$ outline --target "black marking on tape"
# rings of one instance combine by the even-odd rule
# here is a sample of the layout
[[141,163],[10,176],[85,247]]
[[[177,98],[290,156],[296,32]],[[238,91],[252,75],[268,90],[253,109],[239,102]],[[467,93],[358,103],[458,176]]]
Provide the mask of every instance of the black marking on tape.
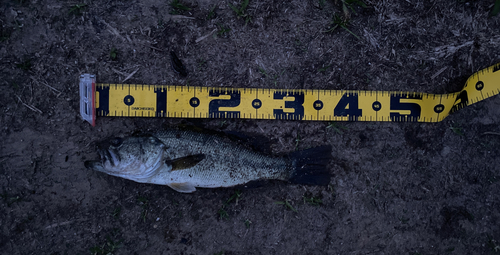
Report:
[[135,100],[133,96],[129,95],[128,95],[124,97],[124,103],[128,106],[130,106],[134,104]]
[[258,109],[262,107],[262,103],[261,100],[257,99],[254,99],[252,102],[252,107],[256,109]]
[[320,100],[316,100],[313,104],[313,108],[318,111],[322,109],[324,106],[322,101]]
[[475,86],[476,90],[481,91],[484,87],[484,83],[482,81],[478,81]]
[[493,72],[496,72],[500,70],[500,64],[496,64],[498,65],[494,65],[493,68]]
[[166,104],[167,96],[167,91],[165,88],[161,87],[155,87],[154,91],[156,94],[156,114],[155,112],[156,117],[164,117],[167,110],[167,102]]
[[109,113],[109,95],[110,87],[108,86],[96,86],[96,91],[99,92],[99,106],[96,110],[96,112],[98,112],[103,116],[107,116]]
[[434,112],[439,114],[444,111],[445,107],[443,104],[439,104],[434,107]]
[[190,106],[194,108],[198,107],[200,104],[200,100],[196,97],[192,97],[189,101]]
[[334,116],[347,116],[349,121],[357,121],[359,117],[363,116],[362,115],[362,109],[359,109],[358,104],[358,93],[356,92],[346,92],[342,97],[339,102],[334,109]]
[[295,111],[292,113],[285,113],[283,109],[274,109],[273,114],[276,119],[293,120],[299,120],[303,119],[304,115],[304,109],[303,105],[304,101],[304,93],[302,92],[279,91],[275,91],[272,99],[284,99],[284,97],[294,97],[294,101],[285,101],[285,109],[292,109]]
[[467,106],[469,103],[468,95],[466,90],[464,90],[460,92],[456,98],[454,104],[450,110],[450,114],[455,112]]
[[372,105],[373,110],[377,112],[381,110],[382,106],[380,102],[379,101],[375,101]]
[[220,107],[235,107],[239,105],[241,100],[241,94],[239,90],[232,90],[230,91],[226,89],[219,88],[218,90],[212,89],[208,92],[210,97],[218,97],[222,95],[229,95],[231,99],[214,99],[210,101],[209,106],[209,118],[240,118],[240,111],[219,111]]
[[418,94],[414,93],[410,94],[409,92],[400,92],[396,93],[392,93],[390,97],[390,111],[410,111],[410,114],[402,114],[399,112],[391,112],[390,117],[392,121],[403,122],[414,122],[419,120],[421,113],[421,107],[418,103],[402,102],[401,103],[401,99],[409,99],[422,100],[423,98],[422,94]]

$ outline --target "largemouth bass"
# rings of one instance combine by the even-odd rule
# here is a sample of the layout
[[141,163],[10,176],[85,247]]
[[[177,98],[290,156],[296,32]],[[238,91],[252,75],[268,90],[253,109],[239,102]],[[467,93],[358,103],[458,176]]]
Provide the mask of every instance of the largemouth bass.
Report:
[[98,152],[102,160],[96,161],[86,161],[84,165],[88,168],[141,183],[148,183],[166,185],[179,192],[188,193],[194,192],[197,187],[207,188],[226,187],[240,185],[257,180],[276,179],[298,184],[321,185],[327,185],[330,181],[330,175],[326,167],[331,157],[331,146],[322,146],[302,151],[294,152],[284,157],[272,157],[254,151],[226,137],[219,135],[212,135],[190,131],[176,130],[165,130],[150,135],[134,136],[123,138],[110,138],[98,144]]

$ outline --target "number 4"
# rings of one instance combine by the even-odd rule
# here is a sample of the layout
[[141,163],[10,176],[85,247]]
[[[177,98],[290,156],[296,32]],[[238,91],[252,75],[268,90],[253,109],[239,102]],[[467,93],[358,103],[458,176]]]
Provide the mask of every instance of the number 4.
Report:
[[361,118],[362,114],[362,110],[358,108],[358,94],[354,92],[350,92],[344,94],[334,109],[334,116],[348,116],[348,120],[351,121],[357,121],[360,116]]

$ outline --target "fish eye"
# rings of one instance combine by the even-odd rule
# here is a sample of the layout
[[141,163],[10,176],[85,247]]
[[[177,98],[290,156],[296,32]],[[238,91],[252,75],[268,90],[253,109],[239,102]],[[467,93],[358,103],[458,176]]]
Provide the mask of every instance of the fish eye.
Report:
[[119,146],[123,143],[123,139],[118,137],[117,137],[110,139],[110,145],[114,146],[117,147],[115,146]]

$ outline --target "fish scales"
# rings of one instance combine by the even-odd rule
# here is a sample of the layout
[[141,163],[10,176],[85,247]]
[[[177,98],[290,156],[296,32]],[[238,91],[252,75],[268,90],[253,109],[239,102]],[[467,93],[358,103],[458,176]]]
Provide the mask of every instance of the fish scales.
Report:
[[195,154],[203,154],[207,157],[194,167],[180,171],[174,171],[170,173],[159,174],[152,181],[157,182],[161,182],[163,178],[170,178],[171,181],[176,182],[188,180],[197,184],[198,187],[228,187],[246,183],[253,180],[264,179],[269,179],[288,180],[292,166],[290,161],[283,158],[278,158],[268,157],[237,144],[224,137],[216,135],[210,135],[188,131],[163,131],[153,135],[167,146],[167,159],[171,159],[180,158]]

